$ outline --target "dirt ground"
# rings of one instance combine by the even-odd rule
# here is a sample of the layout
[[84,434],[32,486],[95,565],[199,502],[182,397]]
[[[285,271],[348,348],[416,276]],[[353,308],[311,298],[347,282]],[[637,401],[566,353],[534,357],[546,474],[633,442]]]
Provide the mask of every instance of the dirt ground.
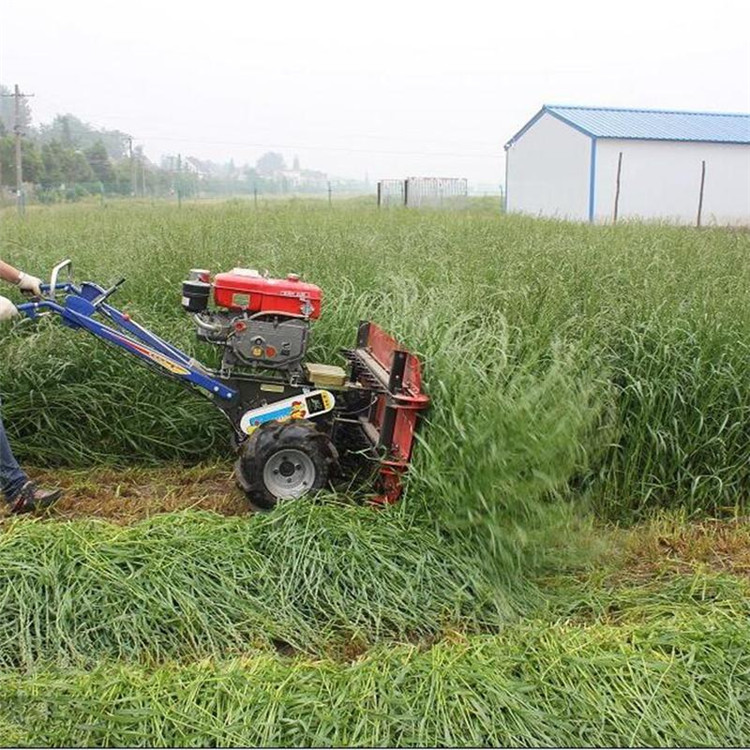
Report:
[[250,508],[235,484],[231,462],[188,467],[132,468],[121,469],[97,468],[82,470],[42,470],[28,469],[29,476],[43,486],[64,488],[64,496],[49,513],[49,517],[64,520],[95,517],[126,524],[160,513],[190,508],[214,511],[224,515],[238,515],[250,513]]

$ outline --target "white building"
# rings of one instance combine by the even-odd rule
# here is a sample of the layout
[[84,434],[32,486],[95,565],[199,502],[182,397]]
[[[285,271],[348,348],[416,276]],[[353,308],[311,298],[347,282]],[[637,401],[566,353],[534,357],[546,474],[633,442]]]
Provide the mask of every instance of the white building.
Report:
[[750,225],[750,115],[559,106],[544,106],[506,145],[506,210],[530,214],[596,222],[611,222],[616,219],[644,219],[696,224],[700,213],[701,224]]

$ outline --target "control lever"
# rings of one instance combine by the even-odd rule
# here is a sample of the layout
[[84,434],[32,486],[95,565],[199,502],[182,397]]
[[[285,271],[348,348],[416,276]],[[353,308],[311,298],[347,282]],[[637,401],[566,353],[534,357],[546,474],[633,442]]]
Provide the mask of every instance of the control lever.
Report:
[[111,287],[106,290],[97,298],[92,303],[96,308],[113,294],[126,282],[126,278],[122,277],[111,286]]

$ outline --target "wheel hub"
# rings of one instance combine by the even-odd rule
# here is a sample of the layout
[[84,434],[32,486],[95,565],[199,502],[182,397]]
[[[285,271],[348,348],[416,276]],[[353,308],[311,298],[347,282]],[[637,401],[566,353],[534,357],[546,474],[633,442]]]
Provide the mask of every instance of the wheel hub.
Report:
[[282,449],[270,457],[266,463],[263,473],[264,482],[268,490],[276,497],[280,499],[299,497],[310,489],[313,485],[316,473],[315,467],[310,457],[302,451],[295,449]]

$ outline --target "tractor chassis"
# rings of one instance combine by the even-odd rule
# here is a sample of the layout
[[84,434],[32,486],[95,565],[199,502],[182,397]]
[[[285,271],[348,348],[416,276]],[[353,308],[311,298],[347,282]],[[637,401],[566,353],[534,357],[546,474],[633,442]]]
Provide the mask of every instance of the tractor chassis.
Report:
[[[349,377],[341,387],[329,389],[335,394],[336,405],[333,411],[313,420],[321,431],[326,432],[339,450],[360,455],[375,463],[379,474],[376,503],[394,502],[401,494],[403,476],[409,465],[420,412],[427,408],[430,399],[422,392],[420,361],[374,323],[365,321],[359,324],[356,347],[341,351],[350,365]],[[233,427],[235,447],[239,449],[248,437],[239,426],[241,418],[249,409],[305,393],[316,386],[296,376],[287,377],[267,372],[241,372],[223,373],[210,369],[133,320],[130,316],[105,302],[121,286],[122,280],[107,290],[89,281],[76,285],[70,280],[58,284],[58,273],[71,264],[68,260],[54,268],[51,283],[42,286],[45,297],[18,306],[19,312],[32,319],[44,314],[58,315],[67,327],[84,330],[131,355],[163,376],[177,380],[208,398],[225,414]]]

